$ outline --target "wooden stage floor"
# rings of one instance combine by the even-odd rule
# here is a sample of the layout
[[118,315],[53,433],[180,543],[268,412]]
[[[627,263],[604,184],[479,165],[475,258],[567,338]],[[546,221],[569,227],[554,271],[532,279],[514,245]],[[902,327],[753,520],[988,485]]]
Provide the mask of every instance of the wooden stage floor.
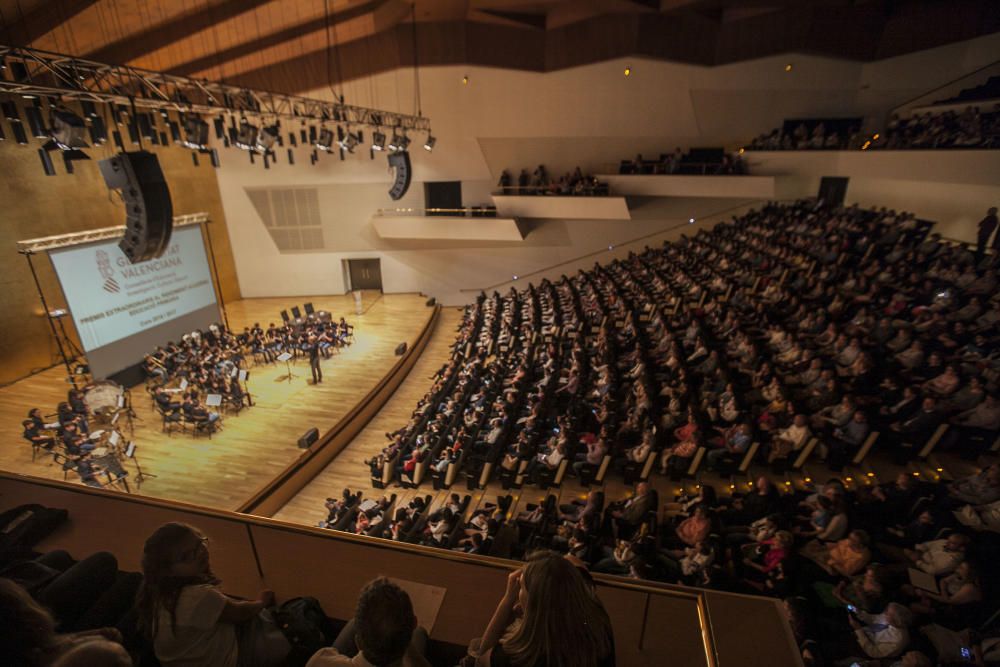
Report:
[[[396,361],[394,350],[402,340],[412,345],[434,311],[419,294],[384,295],[365,292],[363,315],[356,316],[351,295],[309,298],[317,308],[330,311],[335,317],[344,316],[355,328],[355,343],[323,363],[324,382],[312,387],[307,361],[301,360],[291,368],[296,375],[290,383],[279,379],[285,374],[285,364],[266,364],[250,368],[249,387],[255,406],[236,415],[225,415],[223,429],[210,438],[179,432],[168,435],[161,432],[161,423],[141,385],[131,391],[137,417],[133,439],[143,472],[157,475],[136,488],[134,465],[127,466],[131,493],[174,500],[220,509],[234,509],[299,456],[296,440],[313,425],[322,433],[330,428],[383,378]],[[21,422],[31,407],[40,407],[45,415],[54,413],[58,402],[66,400],[65,369],[60,365],[0,389],[0,470],[60,480],[64,471],[47,456],[31,462],[31,447],[21,438]],[[226,305],[231,327],[237,332],[257,321],[266,328],[269,322],[280,322],[280,311],[304,300],[291,298],[244,299]]]

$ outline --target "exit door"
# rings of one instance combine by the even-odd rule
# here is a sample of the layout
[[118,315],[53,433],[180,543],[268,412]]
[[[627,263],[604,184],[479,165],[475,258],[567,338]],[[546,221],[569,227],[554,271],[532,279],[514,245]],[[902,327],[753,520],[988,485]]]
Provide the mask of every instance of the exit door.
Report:
[[352,290],[382,290],[382,282],[380,266],[380,259],[353,259],[347,260],[350,280]]

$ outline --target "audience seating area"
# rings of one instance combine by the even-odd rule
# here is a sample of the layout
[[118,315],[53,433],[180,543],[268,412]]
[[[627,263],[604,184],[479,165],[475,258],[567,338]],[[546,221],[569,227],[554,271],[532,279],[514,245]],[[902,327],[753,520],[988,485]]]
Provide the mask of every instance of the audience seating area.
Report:
[[[537,286],[480,296],[466,311],[449,362],[435,374],[433,387],[379,455],[370,461],[373,486],[483,488],[492,481],[508,488],[557,486],[570,474],[589,486],[615,475],[638,487],[634,495],[606,505],[602,492],[594,490],[585,503],[557,506],[555,495],[513,518],[503,512],[504,498],[466,518],[460,494],[422,521],[427,501],[391,514],[387,537],[479,553],[517,557],[540,545],[574,554],[600,572],[795,598],[788,602],[800,640],[825,639],[808,650],[834,659],[899,656],[910,646],[928,655],[944,651],[939,627],[977,630],[996,610],[1000,465],[994,464],[1000,431],[997,257],[944,241],[909,214],[802,202],[770,205],[690,238]],[[707,482],[696,497],[678,497],[661,513],[660,500],[645,481],[660,474],[680,481],[701,471],[714,471],[723,480],[754,473],[748,492],[721,499]],[[977,462],[981,472],[962,480],[922,476],[913,462],[930,461],[942,451]],[[807,466],[814,476],[826,466],[832,481],[797,493],[781,476]],[[904,466],[898,480],[878,480],[864,462],[873,455]],[[848,599],[861,613],[847,615],[840,598]]]
[[730,154],[721,148],[690,148],[686,154],[678,146],[673,153],[664,153],[659,155],[658,159],[645,159],[640,153],[632,160],[622,160],[618,170],[619,174],[658,175],[744,175],[749,173],[747,165],[739,154]]
[[870,148],[895,149],[949,149],[1000,148],[1000,103],[993,103],[983,107],[969,106],[961,111],[948,110],[936,112],[930,110],[904,118],[894,115],[888,123],[884,134],[871,142]]
[[549,174],[544,165],[539,165],[530,175],[527,169],[522,169],[515,184],[508,170],[503,170],[498,183],[498,195],[527,196],[543,195],[554,196],[609,196],[608,184],[600,182],[592,175],[585,175],[578,166],[572,174],[568,173],[556,179]]
[[860,133],[862,118],[824,118],[822,119],[797,119],[785,120],[783,126],[767,134],[762,134],[755,138],[746,148],[750,150],[840,150],[861,148],[862,141]]

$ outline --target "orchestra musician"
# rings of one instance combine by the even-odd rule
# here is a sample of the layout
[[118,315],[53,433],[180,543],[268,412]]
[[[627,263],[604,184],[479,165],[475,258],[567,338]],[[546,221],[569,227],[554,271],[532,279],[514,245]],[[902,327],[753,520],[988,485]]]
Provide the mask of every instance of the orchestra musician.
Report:
[[55,444],[55,439],[52,435],[42,432],[42,428],[34,420],[29,418],[22,421],[23,431],[23,437],[34,445],[38,445],[50,451]]

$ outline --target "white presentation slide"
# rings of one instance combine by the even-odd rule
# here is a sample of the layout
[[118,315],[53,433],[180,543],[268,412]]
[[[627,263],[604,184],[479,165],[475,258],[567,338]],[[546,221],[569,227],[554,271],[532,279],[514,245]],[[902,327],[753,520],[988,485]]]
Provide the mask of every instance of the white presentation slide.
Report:
[[196,328],[203,328],[218,320],[218,307],[200,228],[193,226],[174,229],[168,250],[159,258],[132,265],[118,247],[117,240],[84,245],[49,252],[60,282],[94,377],[99,378],[135,364],[153,348]]

